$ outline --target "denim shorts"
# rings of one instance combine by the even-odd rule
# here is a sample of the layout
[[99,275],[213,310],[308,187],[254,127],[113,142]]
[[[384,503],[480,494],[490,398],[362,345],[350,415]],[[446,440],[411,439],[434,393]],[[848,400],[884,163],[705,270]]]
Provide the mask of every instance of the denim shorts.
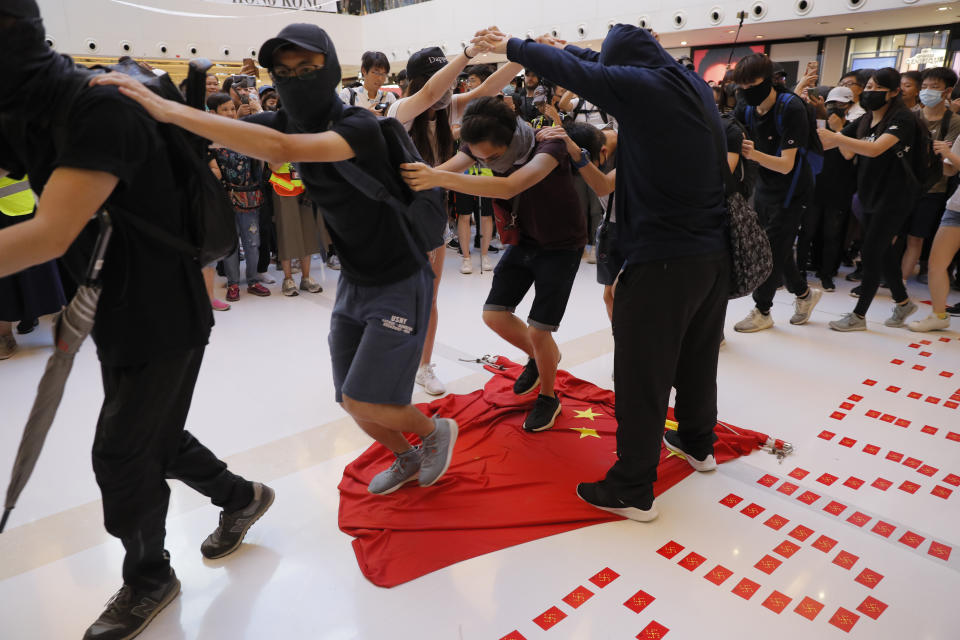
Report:
[[960,227],[960,212],[948,209],[944,213],[939,226],[954,227]]
[[434,273],[427,266],[406,279],[388,285],[364,286],[351,283],[342,277],[339,281],[328,340],[337,402],[342,402],[344,395],[360,402],[389,405],[410,405],[416,375],[428,327],[432,302]]

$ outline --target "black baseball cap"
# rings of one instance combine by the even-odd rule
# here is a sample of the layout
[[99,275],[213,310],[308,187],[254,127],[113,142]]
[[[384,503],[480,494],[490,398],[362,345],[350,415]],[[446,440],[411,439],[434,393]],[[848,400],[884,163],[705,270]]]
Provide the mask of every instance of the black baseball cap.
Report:
[[31,18],[40,18],[40,10],[35,0],[4,0],[0,7],[0,14],[20,18],[30,19]]
[[422,76],[431,77],[441,69],[447,65],[448,61],[443,51],[438,47],[427,47],[413,54],[407,62],[406,70],[409,78],[413,78]]
[[273,53],[280,47],[286,45],[294,45],[311,52],[329,55],[333,49],[331,40],[325,31],[317,25],[304,23],[294,23],[283,28],[277,36],[266,41],[260,48],[257,60],[262,68],[273,69]]

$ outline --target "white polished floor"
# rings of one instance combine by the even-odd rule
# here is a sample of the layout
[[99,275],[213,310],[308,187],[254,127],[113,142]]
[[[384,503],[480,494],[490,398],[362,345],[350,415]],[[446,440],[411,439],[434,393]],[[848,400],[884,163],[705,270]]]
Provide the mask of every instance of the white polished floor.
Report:
[[[881,326],[892,302],[881,294],[870,311],[868,333],[837,334],[825,324],[853,308],[849,282],[824,297],[808,326],[791,327],[792,299],[781,290],[774,307],[775,329],[750,336],[731,331],[752,305],[748,299],[731,303],[720,378],[720,419],[792,441],[797,452],[782,462],[760,451],[716,471],[692,476],[658,498],[661,517],[651,525],[622,521],[591,527],[479,557],[387,591],[372,585],[359,573],[348,537],[337,529],[338,483],[343,468],[370,443],[333,403],[326,339],[337,274],[320,271],[324,293],[283,299],[276,284],[271,299],[244,298],[228,313],[218,314],[188,427],[240,474],[270,483],[277,491],[276,505],[249,533],[245,546],[224,561],[206,562],[198,545],[217,523],[217,510],[176,482],[168,522],[168,544],[184,592],[141,637],[147,640],[265,638],[571,639],[646,638],[666,638],[833,638],[953,640],[958,637],[960,578],[960,441],[960,410],[947,404],[960,389],[960,341],[956,332],[921,335]],[[0,544],[0,638],[14,640],[78,639],[120,583],[121,546],[104,533],[89,453],[101,392],[96,360],[90,343],[82,350],[43,456]],[[457,359],[492,354],[519,356],[482,325],[479,311],[489,285],[490,274],[461,275],[456,255],[448,251],[435,360],[451,392],[465,393],[480,387],[490,375]],[[611,386],[612,341],[593,266],[583,263],[559,339],[566,369],[601,386]],[[22,353],[0,365],[0,478],[3,485],[51,343],[48,322],[21,340]],[[577,608],[563,599],[580,586],[594,594]],[[620,576],[601,589],[589,580],[605,568]],[[555,607],[557,623],[545,631],[534,620]],[[731,575],[717,585],[711,581],[719,564]],[[833,500],[846,507],[838,517],[823,509]],[[731,494],[744,500],[731,509],[720,502]],[[809,490],[819,497],[810,506],[797,499]],[[924,286],[910,284],[918,300],[928,299]],[[650,313],[671,313],[651,299]],[[786,481],[799,487],[789,495],[779,490]],[[666,548],[685,547],[669,560]],[[899,462],[887,458],[890,451],[904,454]]]

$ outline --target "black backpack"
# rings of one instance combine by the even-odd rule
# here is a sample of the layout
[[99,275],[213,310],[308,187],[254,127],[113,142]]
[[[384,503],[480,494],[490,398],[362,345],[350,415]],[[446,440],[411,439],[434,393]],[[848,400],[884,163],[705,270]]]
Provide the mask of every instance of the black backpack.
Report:
[[[901,160],[908,176],[914,185],[919,189],[921,194],[925,194],[943,178],[943,159],[934,152],[933,140],[926,121],[914,112],[917,135],[913,148],[913,153],[909,163],[904,156],[910,147],[897,146],[897,155]],[[940,141],[945,140],[948,132],[952,112],[947,109],[941,122],[939,136]]]
[[[346,181],[370,198],[387,204],[401,216],[401,228],[412,253],[423,266],[428,265],[427,253],[443,245],[443,236],[448,216],[442,189],[413,191],[401,180],[394,190],[400,189],[400,194],[394,193],[386,186],[352,161],[341,161],[333,164],[337,171]],[[389,162],[399,171],[400,164],[423,162],[422,158],[402,124],[394,118],[378,118],[380,128],[387,145]]]
[[[140,233],[189,256],[201,265],[210,265],[236,252],[238,239],[233,208],[221,184],[213,174],[198,150],[208,144],[196,136],[171,124],[158,123],[158,132],[168,149],[173,177],[186,193],[186,237],[171,233],[130,212],[109,204],[106,208],[113,217],[127,223]],[[126,58],[108,67],[78,68],[73,81],[76,85],[73,95],[78,96],[88,85],[91,78],[96,74],[110,72],[130,75],[164,98],[185,104],[182,95],[166,73],[159,77],[130,59]],[[65,137],[68,125],[67,114],[74,100],[67,100],[54,118],[55,139]]]

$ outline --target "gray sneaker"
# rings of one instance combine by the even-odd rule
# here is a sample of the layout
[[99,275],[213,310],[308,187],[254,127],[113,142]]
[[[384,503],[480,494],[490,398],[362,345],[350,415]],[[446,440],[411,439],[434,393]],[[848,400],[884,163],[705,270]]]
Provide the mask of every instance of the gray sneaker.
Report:
[[840,320],[829,322],[829,327],[833,330],[842,332],[861,331],[865,331],[867,327],[865,319],[858,316],[854,313],[850,313],[843,316]]
[[293,278],[284,278],[281,291],[284,296],[291,297],[298,296],[297,286]]
[[14,337],[11,333],[10,335],[0,335],[0,360],[5,360],[10,358],[18,351],[18,345]]
[[377,495],[387,495],[399,489],[406,483],[416,478],[421,469],[422,451],[420,447],[416,447],[398,456],[389,468],[374,476],[368,486],[369,493]]
[[773,318],[770,314],[764,314],[754,307],[745,319],[736,324],[734,328],[736,332],[749,333],[756,332],[770,328],[774,326]]
[[918,310],[918,306],[913,301],[908,299],[907,303],[902,305],[898,304],[895,305],[891,317],[884,321],[885,326],[890,327],[904,327],[906,318],[907,318]]
[[813,310],[821,298],[823,291],[815,287],[809,287],[809,293],[807,298],[797,297],[795,303],[795,314],[791,317],[790,322],[793,325],[802,325],[807,323]]
[[306,291],[310,293],[319,293],[323,291],[322,287],[316,280],[311,277],[302,277],[300,284],[300,289]]
[[201,545],[201,552],[207,559],[214,559],[221,558],[235,551],[240,545],[247,531],[270,507],[273,503],[275,495],[273,489],[260,483],[253,483],[254,495],[250,503],[242,509],[231,512],[221,511],[219,526]]
[[420,486],[425,487],[431,486],[439,480],[447,470],[451,461],[455,443],[458,435],[458,425],[454,420],[436,417],[432,419],[435,424],[434,432],[423,438],[423,455],[420,468],[419,481]]

